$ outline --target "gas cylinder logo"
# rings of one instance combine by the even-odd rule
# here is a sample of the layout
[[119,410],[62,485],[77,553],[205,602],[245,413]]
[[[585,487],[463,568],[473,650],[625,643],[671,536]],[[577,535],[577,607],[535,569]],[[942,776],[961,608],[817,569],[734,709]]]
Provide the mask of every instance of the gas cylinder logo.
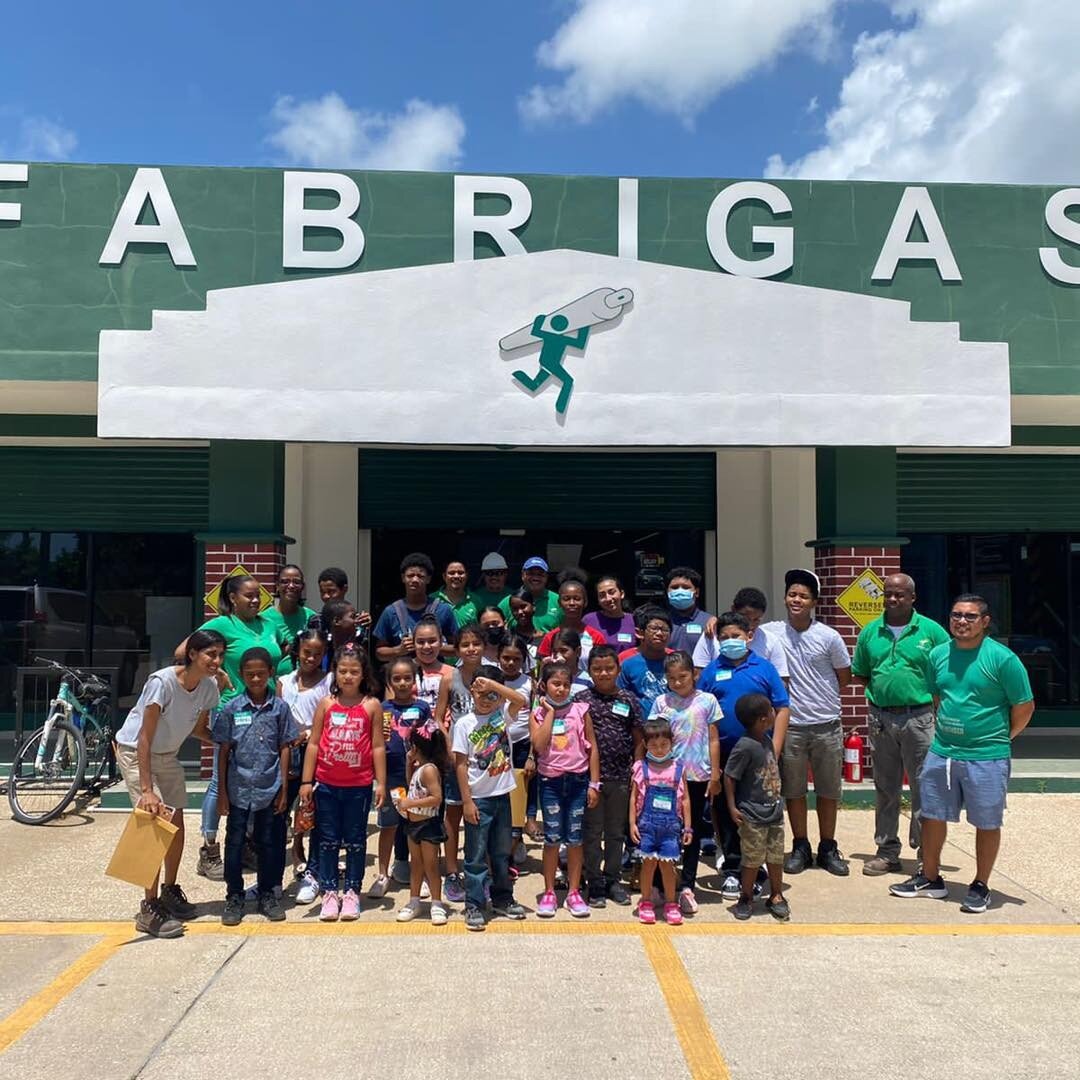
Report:
[[574,384],[573,378],[563,365],[564,354],[571,348],[583,353],[592,328],[618,318],[634,298],[631,289],[598,288],[547,314],[538,314],[530,326],[520,328],[500,340],[499,348],[505,354],[540,342],[541,347],[539,357],[540,369],[534,377],[521,369],[511,373],[514,381],[531,393],[539,392],[553,376],[561,384],[555,407],[558,417],[565,415]]

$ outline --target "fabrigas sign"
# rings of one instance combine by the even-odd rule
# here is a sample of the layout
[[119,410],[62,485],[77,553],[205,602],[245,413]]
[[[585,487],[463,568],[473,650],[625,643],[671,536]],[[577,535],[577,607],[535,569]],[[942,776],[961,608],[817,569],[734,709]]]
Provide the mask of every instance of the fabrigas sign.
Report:
[[[282,171],[282,270],[346,270],[358,264],[368,242],[361,224],[352,219],[361,205],[360,187],[349,175],[332,172]],[[711,257],[722,270],[740,277],[773,278],[794,268],[798,222],[753,226],[752,245],[765,253],[759,258],[745,258],[735,253],[728,237],[728,222],[735,209],[747,203],[764,204],[777,219],[793,214],[788,195],[777,186],[763,181],[737,181],[725,187],[710,200],[704,234]],[[476,236],[487,236],[504,255],[523,254],[526,248],[514,231],[529,222],[533,198],[526,183],[513,177],[458,175],[453,177],[453,198],[446,212],[452,216],[454,261],[472,261]],[[160,168],[138,167],[114,218],[98,263],[105,267],[121,265],[130,245],[160,245],[167,250],[175,267],[192,268],[200,265]],[[871,282],[891,283],[900,263],[932,264],[944,284],[962,282],[963,276],[927,187],[905,186],[870,274]],[[1070,214],[1080,210],[1080,188],[1067,188],[1051,193],[1044,206],[1044,223],[1053,236],[1068,244],[1080,244],[1080,221]],[[638,180],[619,179],[617,208],[619,255],[635,259],[638,239]],[[0,205],[0,222],[20,223],[23,210],[10,185],[33,185],[29,164],[0,164],[0,182],[6,185]],[[1058,247],[1040,246],[1032,253],[1050,279],[1065,285],[1080,285],[1080,266],[1066,261]],[[305,246],[305,232],[310,229],[329,230],[341,238],[335,250],[315,250]],[[483,196],[501,196],[509,206],[498,215],[477,213],[476,200]],[[306,205],[308,194],[331,194],[339,200],[333,208],[313,208]],[[139,222],[149,209],[155,222]]]

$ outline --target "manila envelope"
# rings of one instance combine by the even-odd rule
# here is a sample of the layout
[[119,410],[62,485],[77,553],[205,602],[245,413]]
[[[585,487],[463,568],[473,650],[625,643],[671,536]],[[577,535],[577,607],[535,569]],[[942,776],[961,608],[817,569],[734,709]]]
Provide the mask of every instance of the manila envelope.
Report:
[[151,888],[165,856],[179,828],[166,818],[135,809],[129,818],[110,861],[105,871],[107,875],[146,889]]
[[514,772],[517,785],[515,790],[510,792],[512,819],[512,828],[523,828],[526,821],[527,790],[528,782],[525,778],[523,770],[515,768]]

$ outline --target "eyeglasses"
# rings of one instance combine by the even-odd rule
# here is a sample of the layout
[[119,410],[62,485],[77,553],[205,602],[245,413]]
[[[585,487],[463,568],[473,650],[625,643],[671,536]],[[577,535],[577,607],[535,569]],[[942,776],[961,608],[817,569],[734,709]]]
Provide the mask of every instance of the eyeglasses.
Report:
[[652,634],[667,634],[671,632],[669,627],[664,624],[651,624],[645,627],[645,632]]
[[950,613],[950,619],[954,621],[961,621],[970,623],[974,623],[983,617],[983,613],[963,612],[954,611]]

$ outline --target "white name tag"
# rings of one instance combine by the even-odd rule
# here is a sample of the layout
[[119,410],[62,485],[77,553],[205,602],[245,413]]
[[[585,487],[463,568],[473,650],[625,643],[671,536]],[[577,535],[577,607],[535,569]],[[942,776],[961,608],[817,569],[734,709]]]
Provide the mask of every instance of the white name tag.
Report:
[[416,708],[410,708],[403,711],[402,716],[402,720],[408,722],[414,722],[418,720],[420,716],[420,711]]
[[625,632],[619,632],[617,635],[617,641],[620,643],[629,644],[633,642],[633,635]]
[[670,812],[673,808],[673,798],[669,795],[653,795],[653,806],[657,809],[666,812]]
[[687,623],[686,629],[689,634],[701,634],[703,629],[701,624],[695,623]]
[[614,704],[612,708],[612,711],[614,715],[624,718],[630,716],[630,709],[627,703],[619,701]]
[[330,721],[333,726],[344,726],[348,719],[346,714],[332,712],[330,715]]
[[248,712],[241,713],[239,712],[234,715],[233,723],[235,727],[239,728],[249,726],[252,721],[252,714]]
[[733,674],[731,670],[721,669],[716,672],[715,681],[719,682],[722,681],[727,681],[731,679]]

